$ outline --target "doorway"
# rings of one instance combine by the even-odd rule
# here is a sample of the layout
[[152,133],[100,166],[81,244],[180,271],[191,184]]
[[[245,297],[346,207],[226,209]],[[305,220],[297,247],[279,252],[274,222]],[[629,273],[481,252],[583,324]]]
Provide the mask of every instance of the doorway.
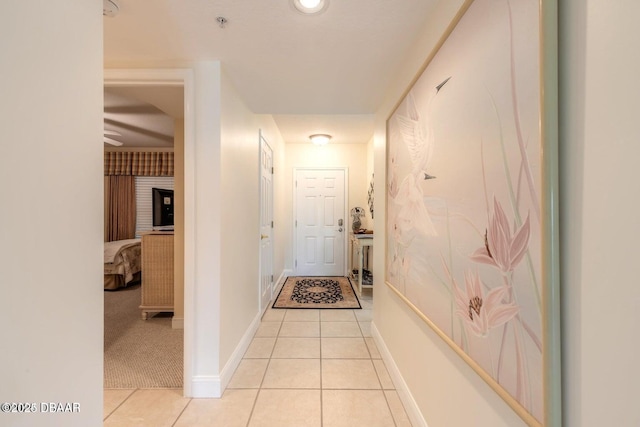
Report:
[[347,168],[295,168],[294,174],[294,270],[296,275],[303,276],[344,276],[346,272],[346,253],[347,235],[346,222],[347,215],[346,208],[348,173]]
[[192,296],[194,292],[194,273],[193,258],[195,235],[193,227],[193,218],[195,210],[194,179],[194,147],[195,143],[194,132],[195,127],[194,88],[193,71],[188,69],[136,70],[112,70],[106,69],[104,83],[105,87],[134,87],[182,88],[184,98],[182,108],[184,112],[184,119],[180,130],[183,136],[183,151],[175,160],[183,166],[183,173],[181,179],[183,186],[183,212],[181,224],[176,223],[176,235],[182,234],[179,247],[175,247],[176,254],[183,254],[183,266],[177,274],[183,279],[184,299],[184,319],[174,319],[173,326],[179,328],[184,326],[184,340],[183,349],[179,350],[183,353],[183,388],[185,396],[193,396],[192,374],[193,370],[192,365],[195,361],[192,357],[194,344],[193,333],[193,325],[196,320],[194,314],[195,310]]
[[260,269],[259,276],[260,280],[259,291],[260,311],[263,312],[271,300],[273,291],[273,246],[272,242],[273,232],[273,150],[260,131],[259,137],[260,155],[260,253]]

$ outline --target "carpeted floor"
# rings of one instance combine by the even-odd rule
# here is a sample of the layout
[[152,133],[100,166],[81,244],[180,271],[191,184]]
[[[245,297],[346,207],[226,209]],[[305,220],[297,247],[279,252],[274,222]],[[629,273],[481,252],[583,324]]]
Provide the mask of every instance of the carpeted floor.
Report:
[[104,388],[181,388],[183,384],[183,330],[171,328],[171,313],[161,313],[145,321],[140,318],[140,284],[116,291],[104,292]]
[[360,309],[361,306],[352,286],[350,279],[345,277],[313,277],[293,276],[287,278],[277,298],[272,308],[330,309]]

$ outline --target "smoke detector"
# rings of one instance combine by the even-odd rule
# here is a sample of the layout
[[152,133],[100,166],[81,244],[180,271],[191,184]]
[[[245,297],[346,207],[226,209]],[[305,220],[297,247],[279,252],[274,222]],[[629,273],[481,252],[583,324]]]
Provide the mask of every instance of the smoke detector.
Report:
[[116,16],[119,11],[119,8],[115,0],[103,0],[103,15],[105,16],[112,17]]

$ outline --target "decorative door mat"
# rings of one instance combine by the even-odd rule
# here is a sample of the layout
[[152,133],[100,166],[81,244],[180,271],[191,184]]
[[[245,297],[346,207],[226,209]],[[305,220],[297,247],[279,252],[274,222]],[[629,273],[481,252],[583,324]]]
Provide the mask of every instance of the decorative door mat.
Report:
[[360,309],[361,305],[355,293],[350,280],[345,277],[325,277],[293,276],[287,278],[280,292],[273,305],[273,308],[332,309]]

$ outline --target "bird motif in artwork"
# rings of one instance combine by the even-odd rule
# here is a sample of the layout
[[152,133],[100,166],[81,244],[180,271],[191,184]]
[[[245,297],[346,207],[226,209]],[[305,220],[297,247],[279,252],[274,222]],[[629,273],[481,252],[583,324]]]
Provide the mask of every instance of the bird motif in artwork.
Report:
[[[408,149],[412,165],[412,173],[417,182],[436,178],[426,170],[427,169],[433,153],[434,139],[433,131],[426,118],[421,117],[416,104],[415,98],[412,92],[408,93],[406,103],[406,115],[398,114],[397,117],[400,133]],[[435,87],[436,92],[428,101],[427,110],[435,97],[451,77],[449,77]]]
[[[407,147],[412,166],[412,170],[402,181],[395,196],[392,195],[392,199],[398,207],[398,230],[410,234],[411,230],[415,230],[429,236],[436,236],[437,232],[424,201],[424,194],[420,185],[423,181],[436,178],[427,171],[433,148],[434,142],[433,131],[421,117],[418,111],[413,93],[411,92],[407,95],[406,104],[406,115],[399,114],[396,116],[398,121],[400,134]],[[436,92],[428,102],[427,109],[434,98],[450,78],[447,78],[435,88]]]

